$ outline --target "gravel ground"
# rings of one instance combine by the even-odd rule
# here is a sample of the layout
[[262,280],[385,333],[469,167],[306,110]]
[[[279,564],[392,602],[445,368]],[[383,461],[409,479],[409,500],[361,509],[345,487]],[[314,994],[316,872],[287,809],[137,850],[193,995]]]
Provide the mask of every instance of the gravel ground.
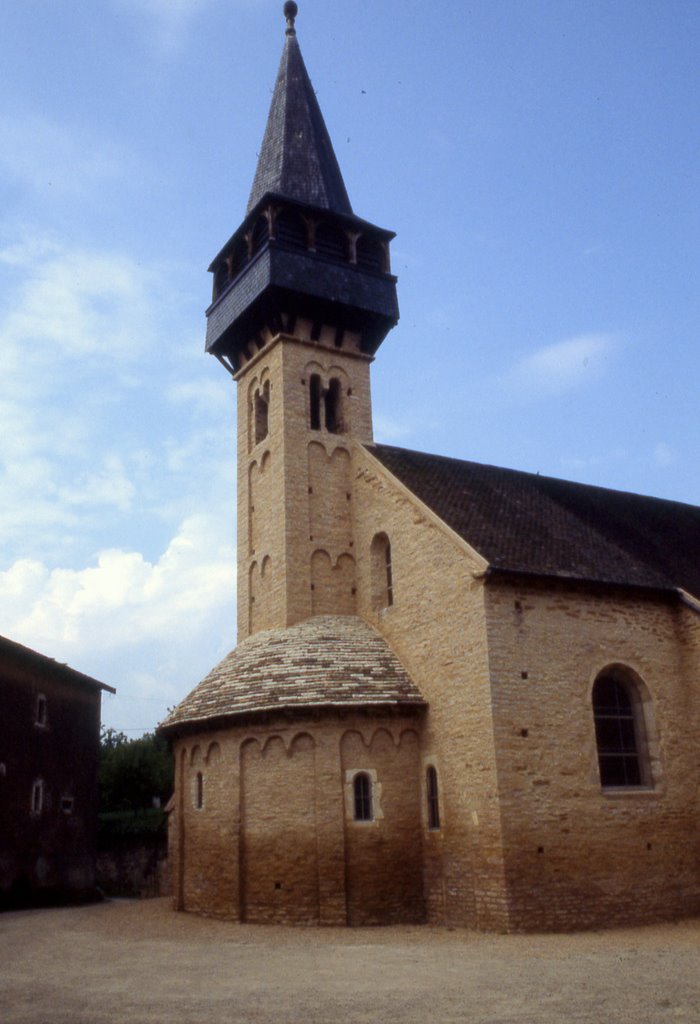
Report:
[[601,1024],[700,1023],[700,919],[643,928],[566,935],[496,936],[442,928],[400,927],[368,929],[294,929],[240,925],[173,913],[168,900],[109,902],[91,907],[6,913],[0,916],[0,1024],[232,1024],[298,1024],[410,1024],[468,1022],[475,1024],[555,1024],[582,1022]]

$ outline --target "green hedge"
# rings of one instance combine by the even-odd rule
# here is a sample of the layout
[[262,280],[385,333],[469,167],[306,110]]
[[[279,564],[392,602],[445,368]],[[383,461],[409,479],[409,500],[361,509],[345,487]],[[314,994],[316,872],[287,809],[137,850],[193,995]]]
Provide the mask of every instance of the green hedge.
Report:
[[133,811],[125,811],[103,812],[98,815],[98,839],[102,841],[127,837],[167,835],[167,815],[163,809],[156,808]]

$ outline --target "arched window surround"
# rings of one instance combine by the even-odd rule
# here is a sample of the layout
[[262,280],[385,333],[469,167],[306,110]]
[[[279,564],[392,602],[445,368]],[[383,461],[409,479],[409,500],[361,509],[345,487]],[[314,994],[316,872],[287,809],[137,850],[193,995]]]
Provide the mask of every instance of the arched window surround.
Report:
[[363,771],[358,771],[354,777],[353,782],[353,795],[354,813],[353,817],[356,822],[369,822],[373,820],[372,782],[368,773]]
[[628,665],[621,663],[611,663],[596,672],[590,688],[590,703],[598,779],[602,791],[610,793],[634,793],[654,790],[661,776],[658,735],[651,693],[639,673]]
[[[350,825],[361,827],[380,827],[384,817],[382,805],[382,784],[378,777],[376,769],[364,766],[346,769],[344,773],[344,798],[346,819]],[[371,817],[358,817],[358,811],[369,813]],[[369,807],[366,798],[367,790],[369,794]],[[358,781],[361,775],[365,781]]]

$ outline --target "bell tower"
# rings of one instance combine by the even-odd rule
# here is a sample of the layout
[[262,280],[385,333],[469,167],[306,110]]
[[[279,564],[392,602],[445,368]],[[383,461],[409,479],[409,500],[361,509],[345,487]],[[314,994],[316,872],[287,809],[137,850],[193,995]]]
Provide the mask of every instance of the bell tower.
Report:
[[329,136],[299,48],[295,26],[297,3],[285,2],[286,37],[258,163],[244,221],[212,262],[213,298],[207,313],[207,347],[238,382],[238,640],[262,629],[290,626],[315,614],[354,614],[356,609],[350,442],[372,442],[369,366],[382,340],[399,319],[395,277],[391,274],[389,248],[394,234],[357,217],[353,212]]

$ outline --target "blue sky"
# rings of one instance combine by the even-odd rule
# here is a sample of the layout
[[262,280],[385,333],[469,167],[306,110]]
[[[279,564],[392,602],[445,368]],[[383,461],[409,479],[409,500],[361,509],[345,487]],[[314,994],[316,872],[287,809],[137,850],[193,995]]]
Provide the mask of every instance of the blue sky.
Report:
[[[280,0],[7,0],[0,43],[0,558],[0,631],[119,688],[104,704],[105,723],[135,734],[152,727],[235,643],[235,392],[221,366],[203,353],[209,262],[243,217],[284,37]],[[694,0],[483,0],[455,2],[301,0],[297,31],[356,213],[397,232],[393,253],[402,317],[373,366],[375,437],[385,442],[700,504],[700,428],[697,404],[700,357],[699,79],[700,5]]]

